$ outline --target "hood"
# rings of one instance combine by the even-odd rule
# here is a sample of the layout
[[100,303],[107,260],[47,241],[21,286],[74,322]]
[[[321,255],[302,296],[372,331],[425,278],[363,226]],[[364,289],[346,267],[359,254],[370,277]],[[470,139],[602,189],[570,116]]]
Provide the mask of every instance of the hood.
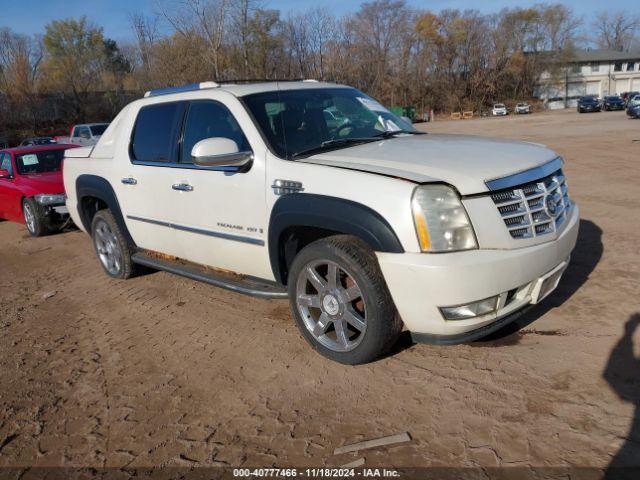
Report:
[[47,194],[53,194],[64,193],[64,186],[62,172],[50,172],[52,173],[47,173],[27,175],[20,175],[20,185],[26,195],[28,189],[29,190],[28,195],[31,196],[42,193]]
[[558,157],[556,153],[543,145],[525,142],[472,136],[436,134],[410,135],[364,144],[320,154],[298,161],[358,170],[403,178],[420,183],[433,182],[445,182],[456,187],[463,196],[488,191],[485,181],[503,177],[539,166]]

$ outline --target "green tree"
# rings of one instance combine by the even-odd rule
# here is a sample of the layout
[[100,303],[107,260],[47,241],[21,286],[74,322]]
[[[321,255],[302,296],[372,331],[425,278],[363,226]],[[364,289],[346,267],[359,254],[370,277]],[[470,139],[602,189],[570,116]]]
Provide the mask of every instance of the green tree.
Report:
[[69,19],[57,21],[53,21],[46,26],[46,32],[43,40],[47,56],[43,69],[45,73],[48,90],[62,92],[68,96],[77,121],[84,121],[88,92],[100,89],[103,69],[108,58],[102,28],[96,26],[91,23],[84,16],[78,19]]

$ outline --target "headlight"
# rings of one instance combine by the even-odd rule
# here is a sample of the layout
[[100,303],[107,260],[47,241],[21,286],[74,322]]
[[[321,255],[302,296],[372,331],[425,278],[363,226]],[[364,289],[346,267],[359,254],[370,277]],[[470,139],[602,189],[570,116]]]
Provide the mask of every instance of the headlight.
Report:
[[426,252],[439,252],[465,250],[478,248],[474,232],[464,207],[458,195],[454,189],[445,185],[424,185],[417,187],[414,191],[412,201],[412,209],[416,231],[421,251]]
[[35,200],[42,205],[61,205],[65,203],[65,194],[40,194],[34,196]]

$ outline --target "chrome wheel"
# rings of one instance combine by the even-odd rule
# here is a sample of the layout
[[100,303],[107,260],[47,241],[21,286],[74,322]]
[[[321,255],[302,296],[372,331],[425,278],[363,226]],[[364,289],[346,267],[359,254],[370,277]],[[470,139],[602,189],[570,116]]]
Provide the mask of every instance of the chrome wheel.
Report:
[[36,217],[31,206],[26,201],[23,205],[23,212],[26,225],[28,229],[31,234],[35,234],[36,230]]
[[307,329],[320,344],[331,350],[338,352],[344,352],[352,350],[358,346],[364,337],[367,325],[366,307],[362,292],[351,274],[334,262],[327,260],[319,260],[307,263],[298,276],[296,287],[296,305]]
[[100,220],[95,224],[94,235],[94,241],[97,252],[101,262],[105,269],[112,275],[118,275],[121,269],[123,260],[122,253],[116,236],[108,224],[104,220]]

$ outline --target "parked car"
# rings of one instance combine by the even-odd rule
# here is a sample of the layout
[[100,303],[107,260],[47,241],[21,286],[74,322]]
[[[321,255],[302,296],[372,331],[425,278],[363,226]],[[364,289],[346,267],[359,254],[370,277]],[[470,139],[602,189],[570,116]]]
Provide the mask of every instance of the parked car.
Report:
[[53,137],[32,137],[24,140],[20,143],[20,146],[45,145],[50,145],[58,143]]
[[601,104],[598,98],[594,96],[582,96],[578,101],[577,105],[577,109],[578,113],[593,112],[597,112],[601,111]]
[[[66,152],[64,175],[68,207],[74,222],[91,235],[98,260],[109,277],[124,279],[134,276],[140,265],[168,271],[240,292],[267,298],[289,298],[293,315],[303,337],[320,353],[339,362],[354,364],[372,361],[392,345],[404,326],[416,341],[450,344],[481,338],[511,322],[530,305],[542,301],[557,286],[577,239],[579,207],[570,200],[560,156],[545,146],[502,139],[423,134],[365,94],[349,86],[305,81],[232,85],[209,83],[152,91],[123,109],[94,148],[78,148]],[[337,108],[348,122],[329,128],[323,111]]]
[[56,138],[59,143],[75,144],[82,146],[91,146],[96,144],[106,129],[110,125],[107,123],[93,123],[91,124],[80,124],[72,126],[71,128],[69,137],[58,137]]
[[527,103],[526,102],[522,102],[516,104],[514,111],[517,114],[529,114],[533,111],[532,110],[531,106]]
[[634,91],[630,91],[632,92],[624,92],[621,96],[625,104],[625,106],[627,106],[629,102],[634,96],[639,95],[640,95],[640,92]]
[[508,111],[505,105],[501,103],[498,103],[493,105],[492,111],[492,115],[495,116],[503,116],[508,115]]
[[61,167],[65,150],[78,147],[74,145],[26,146],[0,150],[0,218],[25,224],[31,236],[41,236],[51,232],[65,223],[69,217],[66,205]]
[[640,118],[640,103],[637,104],[628,106],[626,110],[627,115],[632,118]]
[[629,99],[627,103],[627,107],[632,107],[640,104],[640,94],[637,94]]
[[620,110],[624,110],[625,106],[625,102],[621,97],[617,96],[605,96],[602,104],[604,111]]

